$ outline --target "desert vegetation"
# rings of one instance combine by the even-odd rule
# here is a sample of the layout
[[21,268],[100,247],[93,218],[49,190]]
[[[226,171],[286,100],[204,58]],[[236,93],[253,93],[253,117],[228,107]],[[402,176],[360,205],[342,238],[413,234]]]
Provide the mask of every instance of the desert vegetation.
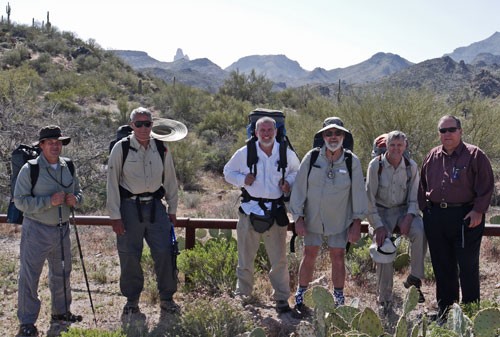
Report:
[[[40,126],[57,123],[73,139],[63,154],[74,159],[86,201],[77,212],[88,215],[105,215],[106,167],[109,142],[115,138],[116,128],[126,122],[132,108],[143,106],[153,109],[157,116],[179,120],[189,127],[188,137],[171,145],[181,192],[181,206],[178,216],[236,218],[238,192],[222,181],[221,170],[235,150],[244,145],[249,112],[259,106],[285,111],[287,133],[300,159],[311,149],[314,134],[327,116],[339,116],[354,135],[354,150],[366,169],[370,159],[373,139],[384,132],[398,129],[408,134],[412,156],[419,164],[430,148],[438,144],[437,121],[443,114],[455,114],[463,119],[464,141],[478,145],[489,155],[498,182],[500,171],[500,140],[497,129],[500,124],[500,101],[480,97],[442,97],[424,88],[410,91],[394,88],[371,91],[348,91],[333,100],[311,86],[272,92],[272,83],[263,76],[233,72],[217,94],[177,84],[168,84],[146,73],[135,72],[112,52],[102,49],[95,40],[82,41],[73,33],[59,31],[54,25],[34,23],[30,26],[13,23],[9,20],[0,22],[0,213],[6,213],[10,195],[10,154],[18,144],[35,142]],[[141,306],[151,320],[140,326],[122,326],[118,318],[122,305],[118,285],[119,268],[112,229],[83,227],[81,235],[92,289],[95,289],[96,308],[100,321],[99,330],[94,330],[76,250],[73,251],[73,288],[80,290],[74,295],[75,305],[86,315],[83,327],[68,330],[62,336],[232,336],[251,331],[257,337],[265,331],[254,329],[260,326],[271,336],[301,335],[299,323],[319,336],[325,336],[327,331],[346,334],[354,326],[353,320],[358,312],[372,318],[376,304],[374,267],[368,254],[369,238],[365,236],[347,255],[348,275],[347,295],[351,298],[362,298],[343,314],[314,299],[324,290],[311,291],[311,305],[317,309],[307,323],[277,318],[272,307],[272,289],[266,276],[270,267],[262,246],[256,260],[256,290],[249,307],[242,309],[232,296],[235,287],[236,243],[231,232],[197,230],[197,246],[191,251],[183,250],[179,257],[180,279],[178,298],[183,307],[182,315],[164,324],[157,323],[158,300],[150,254],[146,248],[142,259],[146,280]],[[17,291],[18,250],[19,234],[12,225],[1,225],[0,239],[5,247],[0,254],[0,291],[4,294],[0,311],[0,330],[7,335],[14,334],[18,324],[15,314]],[[493,238],[484,238],[481,284],[488,287],[487,300],[476,306],[458,307],[455,314],[471,324],[475,334],[475,317],[486,307],[498,307],[500,280],[494,266],[498,265],[500,242]],[[403,299],[406,293],[399,289],[400,303],[397,310],[403,318],[379,321],[382,333],[393,334],[402,331],[422,331],[426,311],[433,308],[433,271],[428,261],[425,288],[429,307],[411,310]],[[328,255],[325,248],[321,253],[315,275],[318,285],[329,287]],[[46,330],[50,313],[47,278],[42,275],[40,289],[43,306],[39,321]],[[300,238],[296,253],[288,253],[292,290],[295,289],[302,248]],[[466,332],[453,327],[428,326],[429,335],[463,336]],[[341,325],[326,325],[326,311]],[[395,278],[403,278],[408,266],[403,262]],[[491,205],[496,206],[500,203],[497,188]],[[359,330],[367,335],[381,335],[378,331]],[[400,254],[405,255],[407,247],[402,244]],[[500,212],[493,206],[491,215]],[[183,232],[177,232],[181,244]],[[183,283],[187,274],[191,282]]]

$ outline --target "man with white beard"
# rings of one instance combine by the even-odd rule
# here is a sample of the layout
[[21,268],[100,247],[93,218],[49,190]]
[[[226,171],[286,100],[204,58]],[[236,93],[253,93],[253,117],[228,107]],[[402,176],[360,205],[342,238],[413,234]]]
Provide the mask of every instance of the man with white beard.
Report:
[[280,160],[280,145],[275,139],[277,132],[275,119],[268,117],[262,117],[257,120],[255,133],[258,139],[256,146],[256,151],[258,158],[255,173],[251,173],[247,163],[248,146],[244,146],[238,150],[224,167],[224,175],[227,182],[238,187],[242,187],[242,199],[238,214],[239,218],[237,226],[238,259],[236,297],[240,299],[244,306],[251,298],[254,280],[254,262],[262,237],[271,265],[269,275],[274,291],[273,296],[276,302],[275,310],[279,313],[283,313],[291,311],[288,301],[290,294],[288,263],[286,255],[286,242],[288,219],[284,202],[284,193],[289,194],[294,182],[300,163],[296,153],[287,148],[287,165],[284,176],[277,168]]
[[344,296],[343,291],[345,279],[345,270],[344,255],[347,242],[356,243],[360,237],[361,221],[367,211],[367,199],[364,184],[362,168],[358,157],[348,150],[343,148],[344,140],[350,135],[350,131],[344,127],[340,118],[332,117],[325,120],[324,127],[315,134],[322,134],[324,145],[320,148],[316,148],[308,152],[302,161],[299,171],[295,180],[290,202],[290,211],[295,221],[295,229],[297,234],[304,237],[304,254],[299,271],[298,289],[295,296],[296,310],[303,315],[307,310],[303,301],[303,296],[313,276],[315,262],[323,239],[327,240],[330,254],[334,292],[335,306],[344,305]]

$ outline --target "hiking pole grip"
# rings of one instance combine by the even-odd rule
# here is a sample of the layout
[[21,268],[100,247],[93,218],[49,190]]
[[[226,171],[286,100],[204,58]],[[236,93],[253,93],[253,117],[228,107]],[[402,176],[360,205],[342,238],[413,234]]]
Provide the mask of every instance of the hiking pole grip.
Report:
[[74,210],[73,206],[69,209],[71,210],[76,239],[78,248],[83,271],[87,289],[91,306],[91,309],[93,314],[94,322],[97,329],[97,322],[95,310],[92,299],[91,294],[89,283],[83,256],[81,245],[77,228]]
[[58,206],[59,220],[59,228],[61,252],[62,273],[63,275],[63,289],[64,293],[65,309],[65,315],[66,319],[69,315],[68,308],[67,295],[66,276],[65,259],[64,250],[64,246],[62,216],[62,206],[60,205]]

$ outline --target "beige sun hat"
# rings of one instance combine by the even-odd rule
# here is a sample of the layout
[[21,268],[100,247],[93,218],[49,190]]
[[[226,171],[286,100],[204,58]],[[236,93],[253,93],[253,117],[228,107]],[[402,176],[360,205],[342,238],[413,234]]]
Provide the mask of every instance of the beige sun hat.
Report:
[[387,237],[384,242],[382,246],[379,247],[375,241],[370,247],[370,255],[375,262],[383,264],[387,263],[391,263],[395,260],[397,248],[393,241],[390,237]]
[[156,139],[163,141],[170,141],[168,142],[177,141],[183,139],[188,134],[188,130],[186,126],[181,122],[165,118],[158,118],[154,117],[153,120],[153,128],[152,126],[151,136]]

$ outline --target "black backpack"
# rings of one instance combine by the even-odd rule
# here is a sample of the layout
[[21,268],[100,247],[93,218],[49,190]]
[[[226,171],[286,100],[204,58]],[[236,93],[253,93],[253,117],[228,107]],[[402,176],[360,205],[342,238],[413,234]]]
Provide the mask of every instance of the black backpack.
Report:
[[[36,159],[42,152],[38,146],[33,146],[21,144],[11,153],[11,203],[10,201],[7,217],[7,223],[21,224],[23,220],[23,213],[15,207],[13,200],[15,186],[19,172],[26,162],[29,164],[30,170],[30,176],[32,188],[31,193],[33,196],[33,190],[37,182],[39,175],[39,166],[34,159]],[[72,176],[74,176],[75,169],[74,164],[69,158],[60,157],[65,161]]]
[[286,134],[285,123],[285,116],[283,112],[278,110],[273,110],[261,108],[257,108],[249,114],[249,124],[247,127],[247,134],[248,138],[246,142],[247,148],[247,165],[249,168],[251,173],[255,176],[257,175],[257,164],[258,160],[256,144],[258,139],[255,133],[256,124],[257,120],[263,117],[268,117],[273,118],[276,122],[277,133],[276,140],[279,144],[279,153],[280,157],[278,165],[278,171],[281,171],[284,180],[287,163],[287,150],[288,146],[293,152],[293,148]]
[[133,131],[132,127],[129,125],[120,125],[122,126],[118,127],[116,134],[116,139],[110,142],[109,147],[109,153],[111,153],[111,151],[115,144],[120,140],[130,135]]

